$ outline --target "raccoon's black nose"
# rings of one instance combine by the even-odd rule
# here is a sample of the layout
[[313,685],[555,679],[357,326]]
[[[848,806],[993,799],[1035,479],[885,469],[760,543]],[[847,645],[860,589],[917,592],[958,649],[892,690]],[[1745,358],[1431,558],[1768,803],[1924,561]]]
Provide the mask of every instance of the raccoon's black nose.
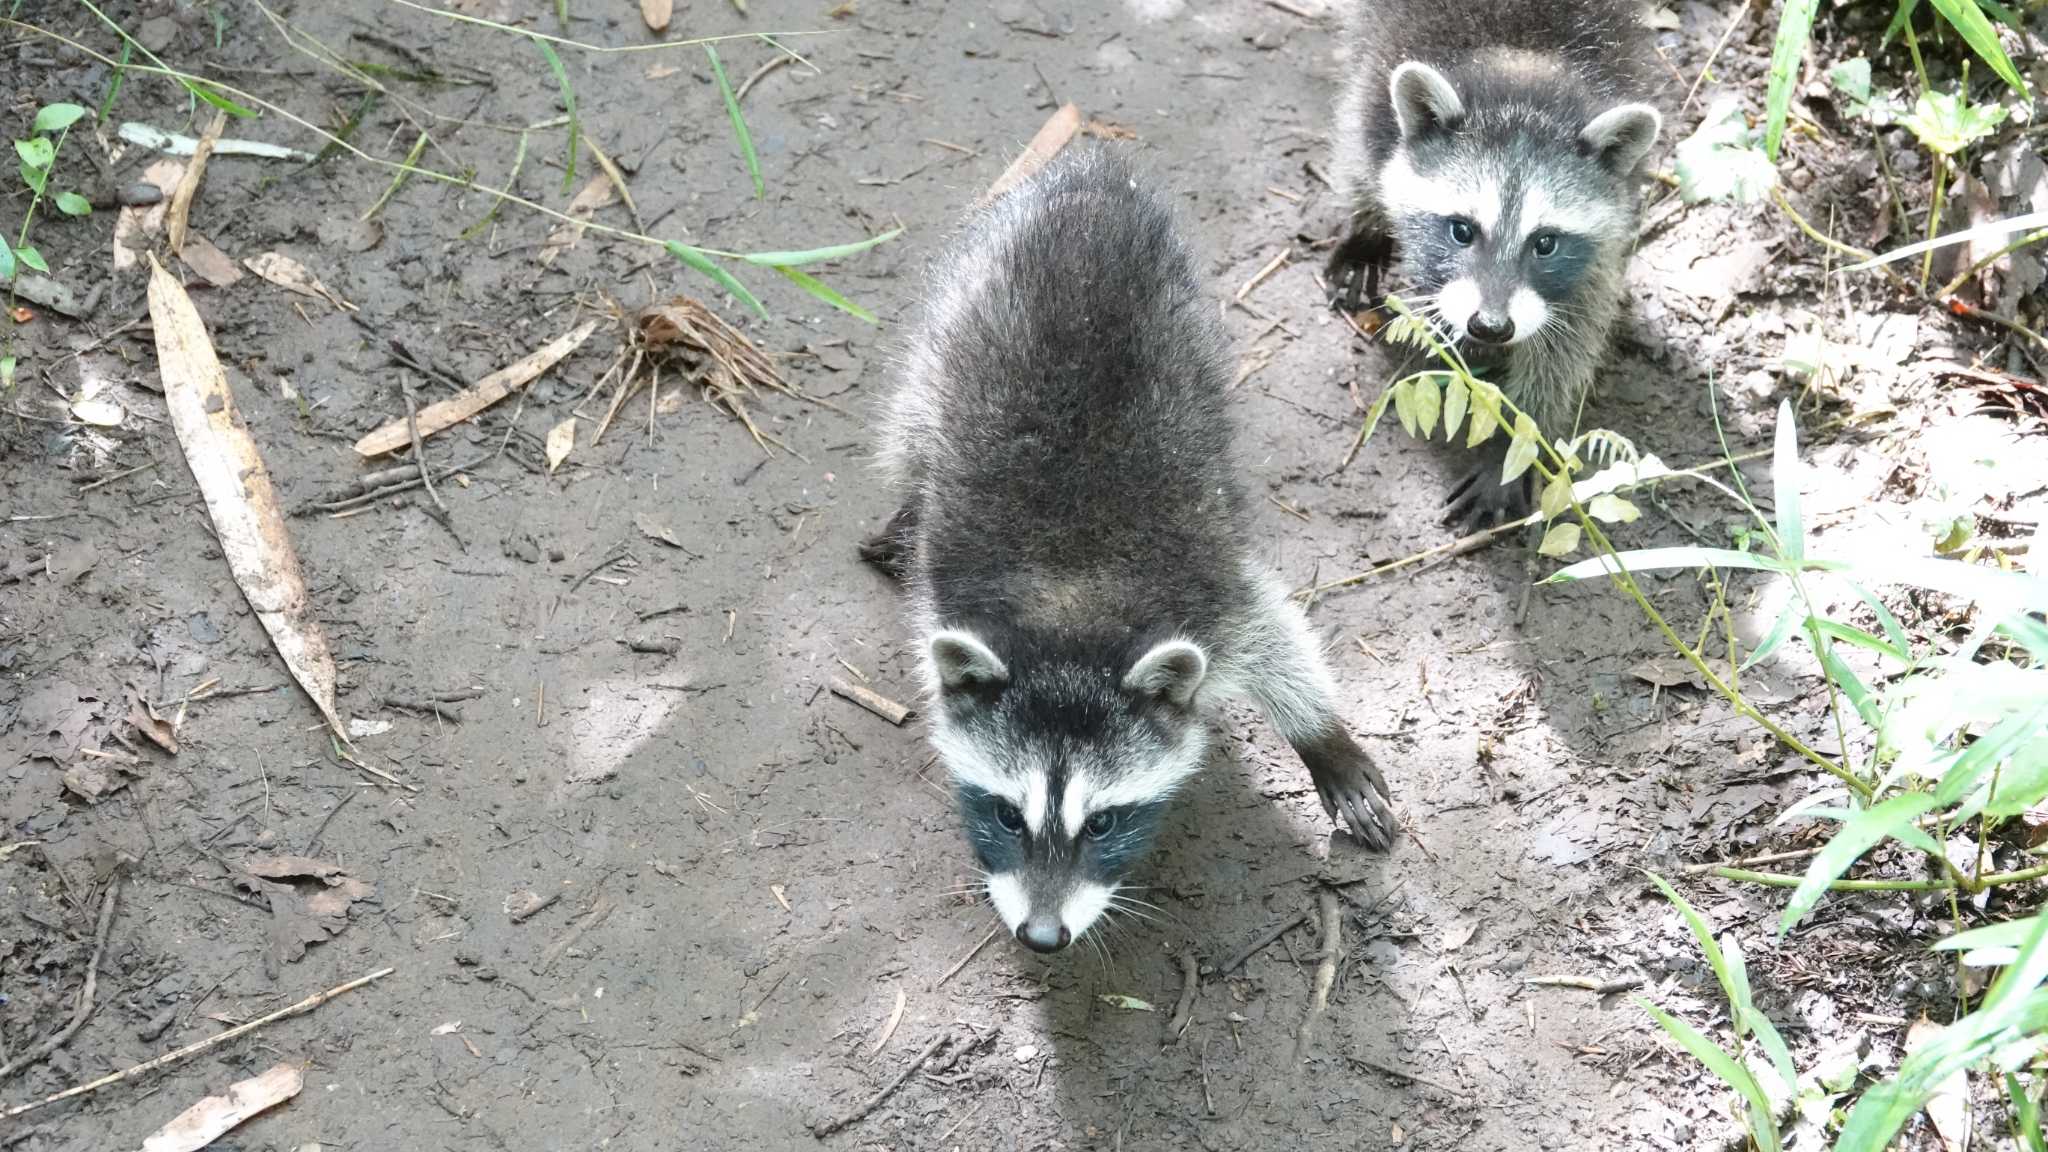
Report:
[[1072,939],[1070,931],[1055,918],[1047,916],[1034,916],[1026,920],[1017,930],[1016,935],[1019,940],[1034,951],[1042,953],[1056,952],[1068,945]]
[[1467,330],[1470,336],[1485,343],[1502,344],[1511,340],[1514,334],[1513,319],[1505,313],[1494,315],[1481,312],[1473,315],[1467,323]]

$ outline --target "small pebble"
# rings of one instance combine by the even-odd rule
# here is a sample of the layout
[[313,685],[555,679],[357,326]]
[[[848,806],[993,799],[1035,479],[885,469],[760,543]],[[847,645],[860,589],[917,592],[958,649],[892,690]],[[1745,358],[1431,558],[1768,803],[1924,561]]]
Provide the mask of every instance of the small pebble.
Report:
[[155,185],[145,182],[137,182],[121,187],[117,193],[117,199],[123,206],[144,206],[157,204],[163,200],[163,191]]

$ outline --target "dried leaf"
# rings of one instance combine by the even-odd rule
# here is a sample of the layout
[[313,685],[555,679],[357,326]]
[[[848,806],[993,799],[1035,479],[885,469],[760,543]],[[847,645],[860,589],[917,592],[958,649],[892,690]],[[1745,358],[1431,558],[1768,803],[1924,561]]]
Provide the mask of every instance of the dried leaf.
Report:
[[669,528],[655,521],[647,513],[639,512],[634,515],[634,523],[644,535],[674,548],[687,551]]
[[141,1152],[198,1152],[245,1121],[297,1095],[303,1087],[302,1071],[289,1063],[280,1063],[259,1075],[233,1084],[224,1095],[203,1098],[143,1141]]
[[1587,505],[1588,514],[1606,523],[1626,523],[1635,521],[1640,515],[1639,509],[1629,501],[1611,493],[1604,493],[1593,498]]
[[300,856],[280,855],[262,855],[251,859],[242,866],[251,875],[269,879],[309,879],[332,885],[340,883],[346,872],[338,863]]
[[666,32],[671,21],[673,4],[671,0],[640,0],[640,10],[644,21],[649,29],[657,34]]
[[[617,197],[614,185],[605,173],[599,171],[575,195],[565,213],[579,221],[589,221],[598,209],[615,202]],[[539,262],[543,267],[551,265],[561,253],[575,247],[586,230],[581,224],[563,223],[552,232],[540,251]]]
[[154,715],[138,692],[131,685],[127,691],[130,707],[127,721],[138,732],[173,756],[180,752],[173,728],[167,723]]
[[[235,878],[236,887],[265,898],[272,913],[268,947],[264,953],[265,970],[274,980],[284,964],[299,961],[308,947],[336,936],[347,927],[349,909],[356,902],[374,895],[374,887],[335,868],[331,874],[311,878],[318,886],[305,895],[294,884],[261,878],[252,873]],[[322,862],[283,857],[281,867],[317,866]]]
[[245,261],[245,266],[267,281],[298,294],[325,300],[338,309],[356,311],[355,307],[330,290],[297,261],[275,251],[260,254]]
[[[418,434],[424,439],[472,417],[501,400],[557,364],[581,345],[598,328],[598,320],[590,320],[518,361],[487,376],[465,391],[420,410],[417,416]],[[360,439],[354,447],[360,456],[371,457],[406,447],[410,442],[406,421],[400,419],[384,425]]]
[[1150,1012],[1156,1011],[1153,1005],[1146,1001],[1125,995],[1117,994],[1099,994],[1097,999],[1109,1005],[1127,1010]]
[[461,1029],[461,1021],[450,1021],[437,1026],[431,1030],[430,1035],[441,1035],[458,1034]]
[[200,233],[188,234],[180,257],[193,272],[213,287],[226,288],[243,279],[243,273],[231,258]]
[[65,788],[89,804],[97,804],[102,798],[126,787],[129,781],[127,776],[114,768],[108,761],[88,760],[75,765],[65,771],[62,778]]
[[119,427],[126,414],[120,405],[110,400],[91,398],[76,400],[70,405],[71,415],[81,423],[101,427]]
[[548,431],[545,441],[545,452],[548,471],[553,474],[573,449],[577,421],[574,416],[562,421]]
[[148,300],[166,405],[174,431],[206,504],[220,548],[237,583],[273,641],[292,676],[308,694],[338,738],[348,741],[335,710],[336,669],[317,619],[310,613],[304,581],[273,487],[254,440],[237,417],[233,397],[202,320],[180,283],[152,257]]
[[[169,205],[167,200],[159,199],[155,204],[122,207],[117,215],[113,235],[113,269],[118,274],[138,264],[142,258],[141,253],[150,247],[149,238],[162,230]],[[186,163],[175,159],[160,159],[147,166],[141,181],[158,188],[175,188],[182,180]]]

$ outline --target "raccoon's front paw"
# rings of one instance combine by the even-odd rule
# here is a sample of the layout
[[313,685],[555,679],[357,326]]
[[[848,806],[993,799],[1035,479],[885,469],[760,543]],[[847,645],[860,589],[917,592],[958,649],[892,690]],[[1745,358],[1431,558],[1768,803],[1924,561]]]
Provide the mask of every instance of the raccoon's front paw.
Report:
[[1444,520],[1462,535],[1468,535],[1522,519],[1531,512],[1533,504],[1528,473],[1506,484],[1499,483],[1500,464],[1489,460],[1473,467],[1452,488],[1445,501]]
[[1328,303],[1331,308],[1355,314],[1365,308],[1379,308],[1384,302],[1378,284],[1391,252],[1391,242],[1366,230],[1353,230],[1336,246],[1325,266],[1325,280],[1330,294]]
[[1389,851],[1400,826],[1392,811],[1384,778],[1368,755],[1354,744],[1340,756],[1326,758],[1311,766],[1311,775],[1326,813],[1334,822],[1339,820],[1371,850]]

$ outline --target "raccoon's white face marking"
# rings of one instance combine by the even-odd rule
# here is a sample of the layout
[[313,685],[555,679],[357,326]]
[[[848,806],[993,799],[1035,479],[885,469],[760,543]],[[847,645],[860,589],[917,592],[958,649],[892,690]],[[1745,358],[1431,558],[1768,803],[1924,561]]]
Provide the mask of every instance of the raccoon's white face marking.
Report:
[[1004,771],[986,757],[970,738],[938,719],[933,726],[929,737],[952,777],[960,784],[967,785],[1002,799],[1022,810],[1026,809],[1027,783],[1025,779]]
[[1059,913],[1062,924],[1071,932],[1074,939],[1078,940],[1110,905],[1113,889],[1097,883],[1084,882],[1077,885],[1071,894],[1062,902]]
[[1034,769],[1026,772],[1024,779],[1024,798],[1021,807],[1026,827],[1033,836],[1039,836],[1045,828],[1049,800],[1046,776],[1042,770]]
[[1514,344],[1522,342],[1537,334],[1548,322],[1550,309],[1541,296],[1530,288],[1524,286],[1515,288],[1508,301],[1508,313],[1514,325],[1514,333],[1507,343]]
[[1195,724],[1188,728],[1179,745],[1165,757],[1151,764],[1126,766],[1113,780],[1082,794],[1080,819],[1083,823],[1089,814],[1103,809],[1156,802],[1167,797],[1199,770],[1208,753],[1208,734],[1205,725]]
[[1076,769],[1069,776],[1061,805],[1061,817],[1066,835],[1076,837],[1080,835],[1090,811],[1087,803],[1089,796],[1089,781],[1087,771]]
[[988,876],[986,886],[991,902],[1009,930],[1013,933],[1030,914],[1030,901],[1023,885],[1016,875],[1008,873],[999,873]]
[[1449,282],[1441,290],[1435,303],[1436,311],[1458,339],[1464,339],[1470,320],[1482,305],[1482,291],[1477,281],[1469,277],[1460,277]]

